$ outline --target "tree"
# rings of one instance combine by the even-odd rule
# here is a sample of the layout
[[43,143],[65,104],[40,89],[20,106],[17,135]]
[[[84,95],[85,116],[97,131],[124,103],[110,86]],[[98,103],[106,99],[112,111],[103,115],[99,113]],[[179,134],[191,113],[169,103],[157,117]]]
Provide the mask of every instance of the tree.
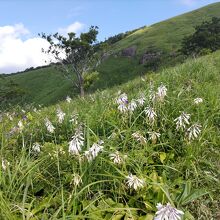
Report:
[[214,17],[210,21],[206,21],[204,22],[200,25],[196,27],[195,28],[195,33],[189,36],[184,38],[182,42],[182,47],[180,50],[181,53],[185,55],[190,55],[194,56],[202,54],[204,51],[208,51],[213,52],[219,49],[220,49],[220,18]]
[[75,33],[72,32],[66,37],[56,33],[52,35],[47,35],[44,33],[40,34],[40,36],[48,41],[50,45],[48,50],[43,50],[45,53],[50,54],[54,57],[63,68],[65,76],[74,83],[79,90],[82,97],[84,96],[84,76],[89,73],[93,69],[101,62],[97,60],[97,53],[96,40],[98,32],[98,26],[91,26],[88,32],[84,33],[81,33],[78,38]]

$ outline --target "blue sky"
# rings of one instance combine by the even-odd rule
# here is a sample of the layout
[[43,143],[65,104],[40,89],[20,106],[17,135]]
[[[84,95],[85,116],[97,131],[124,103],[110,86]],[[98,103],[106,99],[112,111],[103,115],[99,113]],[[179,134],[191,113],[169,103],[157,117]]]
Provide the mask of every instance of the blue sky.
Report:
[[[69,31],[73,31],[79,33],[87,30],[90,25],[97,25],[99,28],[98,40],[103,40],[110,36],[146,25],[152,24],[206,5],[215,2],[220,2],[215,0],[89,0],[26,0],[0,0],[0,72],[11,72],[21,70],[30,66],[34,66],[41,65],[42,61],[38,60],[46,57],[41,57],[39,48],[46,43],[37,38],[37,34],[43,32],[50,33],[54,33],[58,31],[63,34]],[[20,53],[25,47],[27,51],[25,54],[26,58],[22,59]],[[12,57],[12,44],[18,49]],[[34,57],[32,54],[38,54]]]

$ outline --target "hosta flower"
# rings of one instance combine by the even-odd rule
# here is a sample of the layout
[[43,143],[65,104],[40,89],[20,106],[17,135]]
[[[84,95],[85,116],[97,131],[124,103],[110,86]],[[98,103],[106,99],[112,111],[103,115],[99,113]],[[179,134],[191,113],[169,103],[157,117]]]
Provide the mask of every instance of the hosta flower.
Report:
[[128,103],[128,99],[127,94],[124,93],[122,94],[117,98],[116,103],[120,105],[121,104],[123,103],[126,104]]
[[6,114],[6,115],[11,122],[13,120],[13,116],[11,114],[7,113]]
[[104,143],[103,141],[99,141],[99,143],[94,143],[90,149],[86,151],[85,152],[84,154],[88,161],[91,161],[97,157],[99,153],[100,152],[104,149],[103,148],[102,144]]
[[156,94],[157,99],[162,102],[162,100],[163,102],[165,97],[167,94],[167,89],[164,85],[160,85],[162,86],[158,87],[158,90]]
[[184,112],[182,112],[181,115],[174,120],[176,123],[176,128],[177,130],[181,129],[185,129],[186,125],[187,125],[189,124],[190,114],[188,114]]
[[120,154],[117,150],[115,153],[111,153],[109,156],[110,158],[113,162],[114,163],[119,165],[123,163],[125,158],[128,157],[126,155],[122,156]]
[[152,82],[150,82],[149,95],[149,100],[153,102],[156,100],[156,95],[154,91],[154,86]]
[[35,153],[40,153],[41,149],[41,145],[40,144],[36,142],[36,143],[33,144],[32,149]]
[[138,104],[138,105],[143,106],[146,100],[144,96],[141,97],[136,100]]
[[73,178],[71,182],[71,185],[75,185],[73,186],[77,187],[82,183],[82,179],[80,175],[76,173],[74,173],[73,176]]
[[21,120],[18,122],[18,127],[20,131],[22,131],[24,127],[24,126]]
[[129,188],[134,188],[132,189],[136,190],[140,188],[143,188],[145,183],[145,182],[144,180],[139,178],[135,175],[129,174],[130,175],[126,177],[126,181],[127,179],[126,184],[127,184]]
[[198,105],[199,104],[203,102],[203,99],[201,98],[195,98],[194,100],[194,104]]
[[175,208],[170,205],[170,203],[167,203],[167,205],[163,205],[160,203],[158,203],[157,206],[156,205],[158,211],[156,213],[156,217],[155,215],[154,220],[181,220],[181,219],[184,214],[184,212],[182,212],[182,211]]
[[52,124],[48,118],[46,118],[45,121],[45,125],[48,131],[48,132],[53,133],[54,133],[55,128]]
[[77,155],[81,152],[81,148],[84,144],[84,137],[81,126],[77,128],[75,133],[73,137],[72,135],[72,139],[69,143],[69,150],[68,150],[70,154]]
[[70,103],[72,99],[68,96],[67,95],[66,100],[69,104]]
[[128,105],[127,109],[131,112],[133,112],[137,107],[137,105],[135,101],[133,100],[131,100],[131,101]]
[[144,144],[142,145],[146,144],[146,138],[138,132],[136,132],[132,134],[133,139],[134,138],[142,144]]
[[201,128],[202,126],[198,124],[195,124],[193,125],[189,128],[187,130],[187,136],[189,140],[193,140],[196,139],[201,132]]
[[61,124],[63,121],[66,114],[59,108],[58,107],[57,112],[58,122]]
[[78,114],[77,113],[73,113],[71,117],[70,122],[71,122],[76,125],[78,124]]
[[10,164],[6,159],[2,159],[2,169],[5,171]]
[[157,115],[153,108],[152,107],[148,107],[144,109],[144,111],[150,123],[153,123],[154,122]]
[[161,134],[154,131],[150,132],[148,132],[149,136],[149,139],[152,140],[152,143],[156,143],[157,139],[161,136]]
[[120,105],[119,103],[118,110],[122,113],[126,113],[128,110],[128,108],[126,104],[125,103],[121,103]]

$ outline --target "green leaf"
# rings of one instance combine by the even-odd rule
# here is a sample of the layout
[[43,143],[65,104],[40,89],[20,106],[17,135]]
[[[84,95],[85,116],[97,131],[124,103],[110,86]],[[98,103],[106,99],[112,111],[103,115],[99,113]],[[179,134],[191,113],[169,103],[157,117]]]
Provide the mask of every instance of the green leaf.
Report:
[[161,152],[159,153],[160,159],[160,160],[163,164],[164,163],[164,159],[165,160],[167,156],[165,152]]
[[147,215],[139,217],[138,220],[153,220],[154,216],[155,215],[149,214],[147,214]]
[[186,211],[184,215],[184,220],[195,220],[195,219],[189,211]]

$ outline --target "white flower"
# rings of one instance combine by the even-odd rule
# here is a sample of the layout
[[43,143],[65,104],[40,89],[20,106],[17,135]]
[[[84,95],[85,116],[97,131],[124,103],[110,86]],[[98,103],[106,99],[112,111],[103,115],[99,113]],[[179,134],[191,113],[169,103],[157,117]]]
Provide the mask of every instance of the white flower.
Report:
[[58,107],[57,112],[58,121],[61,125],[63,121],[66,114],[59,108]]
[[5,171],[10,164],[6,159],[2,159],[2,169]]
[[131,100],[131,101],[128,105],[127,109],[131,112],[133,112],[137,107],[137,105],[135,101],[133,100]]
[[195,124],[193,125],[189,128],[187,130],[187,135],[189,140],[193,140],[196,139],[201,132],[201,128],[202,126],[198,124]]
[[120,112],[125,113],[128,111],[127,105],[125,103],[121,103],[120,105],[119,103],[118,109]]
[[203,99],[201,98],[195,98],[194,100],[194,104],[198,105],[199,104],[203,102]]
[[178,130],[182,128],[185,129],[186,125],[187,125],[189,124],[190,114],[188,114],[184,112],[182,112],[181,115],[174,120],[176,123],[176,129]]
[[121,156],[119,152],[117,150],[115,153],[111,153],[109,156],[110,158],[113,162],[114,163],[119,165],[123,163],[125,158],[127,157],[127,155]]
[[181,216],[184,215],[184,211],[183,213],[182,211],[175,208],[170,205],[170,203],[167,203],[167,205],[163,205],[160,203],[158,203],[157,206],[156,205],[158,211],[156,213],[156,217],[155,215],[154,220],[181,220]]
[[161,134],[154,131],[150,132],[148,132],[149,136],[149,139],[152,140],[152,143],[156,143],[157,139],[161,136]]
[[66,100],[69,104],[70,103],[72,99],[68,96],[67,95]]
[[132,134],[132,137],[136,139],[136,140],[142,142],[140,143],[144,145],[145,143],[146,145],[146,138],[138,132],[136,132]]
[[84,144],[84,138],[81,126],[79,126],[76,130],[75,134],[74,135],[73,137],[72,135],[72,139],[69,143],[69,150],[68,150],[70,154],[77,155],[80,153],[81,149],[81,148]]
[[162,86],[158,87],[158,90],[156,94],[157,99],[162,102],[162,100],[163,102],[165,97],[167,94],[167,89],[164,85],[160,85]]
[[139,105],[142,106],[144,105],[145,101],[146,100],[144,96],[142,96],[136,100]]
[[126,184],[127,184],[129,188],[134,188],[132,189],[137,190],[139,188],[143,188],[145,183],[145,182],[144,180],[139,178],[135,175],[129,174],[130,175],[125,178],[127,179]]
[[148,107],[144,109],[144,111],[150,123],[153,123],[154,122],[157,115],[153,108],[152,107]]
[[156,95],[154,91],[154,86],[152,82],[150,82],[149,94],[149,98],[153,103],[156,99]]
[[128,103],[128,99],[127,94],[124,93],[122,94],[117,98],[116,103],[120,105],[121,104],[123,103],[126,104]]
[[20,131],[22,131],[24,127],[24,126],[21,120],[18,122],[18,127]]
[[100,152],[104,149],[103,148],[102,144],[104,143],[103,141],[99,141],[99,143],[94,143],[91,148],[87,151],[86,150],[84,154],[88,161],[91,161],[97,157],[99,153]]
[[72,122],[72,123],[77,125],[78,123],[78,114],[77,113],[73,113],[71,117],[70,122]]
[[55,128],[52,124],[48,118],[46,118],[45,121],[45,125],[48,131],[48,132],[53,133],[54,133]]
[[11,114],[7,113],[6,114],[6,115],[11,122],[13,120],[13,116]]
[[80,175],[76,173],[74,173],[73,176],[73,178],[71,182],[71,185],[75,185],[73,186],[77,187],[82,183],[82,179]]
[[36,143],[33,144],[32,149],[35,153],[40,153],[41,149],[41,145],[40,144],[36,142]]

